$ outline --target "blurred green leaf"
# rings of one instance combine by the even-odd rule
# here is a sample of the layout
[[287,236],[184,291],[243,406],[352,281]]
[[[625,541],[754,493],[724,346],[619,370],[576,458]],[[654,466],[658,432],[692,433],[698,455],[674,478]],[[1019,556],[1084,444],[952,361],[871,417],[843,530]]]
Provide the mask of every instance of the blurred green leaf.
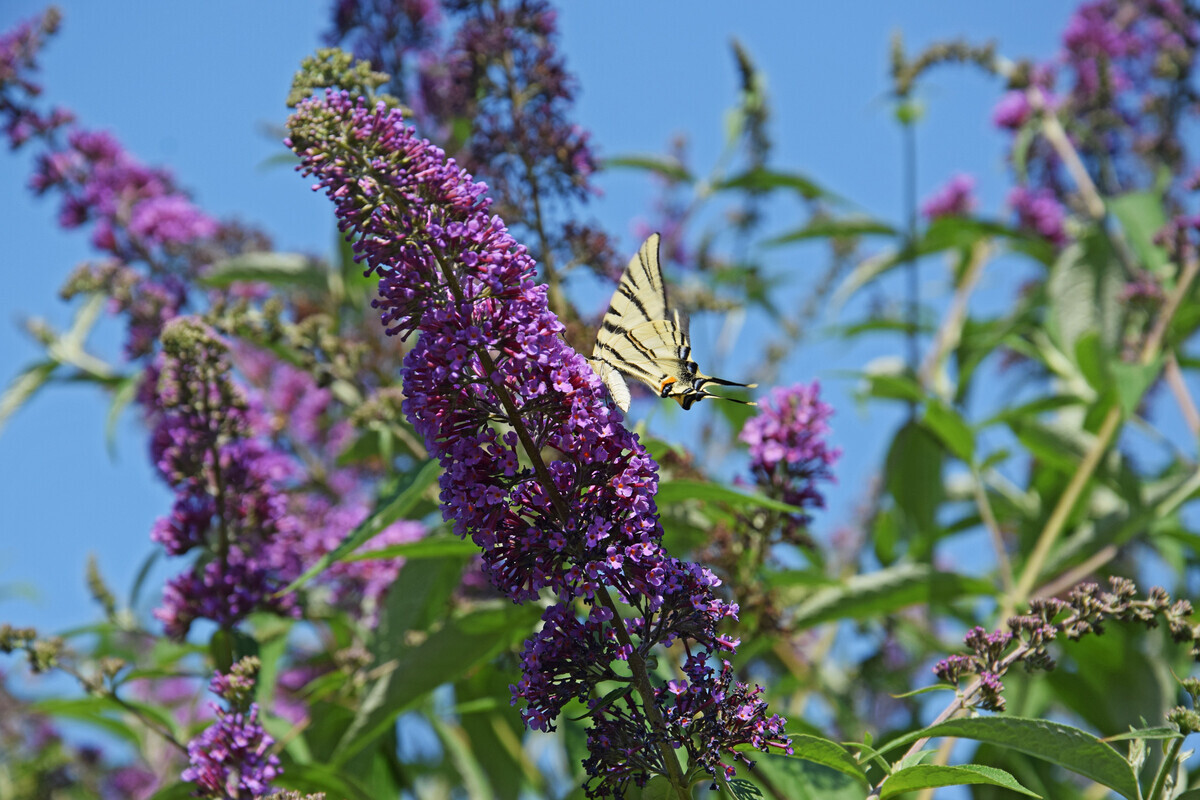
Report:
[[899,232],[887,223],[869,218],[847,217],[838,219],[816,219],[792,231],[767,240],[762,245],[766,247],[774,247],[796,242],[820,238],[840,238],[854,236],[880,235],[891,237],[899,236]]
[[1010,428],[1024,447],[1038,460],[1064,473],[1073,473],[1088,446],[1084,433],[1073,426],[1041,421],[1035,418],[1014,417],[1007,420]]
[[754,507],[794,514],[804,514],[804,509],[762,495],[740,492],[723,485],[699,480],[678,479],[660,482],[656,499],[660,506],[691,499],[725,503],[735,507]]
[[921,423],[911,420],[902,427],[893,440],[886,459],[886,485],[890,494],[918,532],[929,535],[936,527],[936,511],[944,495],[944,490],[941,478],[943,451],[935,436]]
[[863,800],[864,788],[858,779],[828,766],[803,759],[776,754],[762,754],[756,752],[752,757],[755,762],[754,768],[743,773],[750,782],[764,781],[772,793],[762,796],[788,798],[788,800]]
[[1106,199],[1106,207],[1120,221],[1125,237],[1142,267],[1160,277],[1164,276],[1169,260],[1166,251],[1154,242],[1155,235],[1166,225],[1166,217],[1161,197],[1153,192],[1134,192]]
[[1106,234],[1093,227],[1075,243],[1064,249],[1052,268],[1046,284],[1047,314],[1045,328],[1060,351],[1070,357],[1077,356],[1076,343],[1081,337],[1089,333],[1097,336],[1103,360],[1111,360],[1119,339],[1122,307],[1118,297],[1124,282],[1119,263],[1113,253]]
[[997,424],[1005,424],[1015,419],[1022,419],[1026,418],[1035,419],[1041,414],[1083,404],[1083,399],[1073,395],[1052,395],[1039,398],[1017,406],[1004,408],[980,424],[981,429]]
[[691,183],[695,180],[676,158],[656,155],[628,155],[602,159],[602,165],[604,169],[629,168],[652,172],[676,181]]
[[792,623],[797,630],[836,620],[878,618],[916,604],[924,604],[937,608],[969,595],[991,595],[995,590],[991,583],[982,579],[938,571],[926,564],[905,563],[866,574],[854,575],[837,585],[818,589],[792,610]]
[[136,396],[137,388],[144,374],[140,371],[135,374],[123,377],[117,385],[113,393],[106,419],[105,428],[105,439],[110,458],[115,458],[116,450],[116,433],[121,414],[124,410]]
[[975,437],[970,425],[964,420],[957,410],[937,400],[930,400],[926,404],[923,420],[925,424],[945,445],[953,455],[968,464],[974,463]]
[[1107,396],[1112,384],[1111,361],[1101,343],[1098,331],[1085,331],[1075,340],[1075,363],[1087,383],[1100,396]]
[[1120,361],[1114,363],[1110,366],[1113,376],[1117,399],[1126,417],[1134,414],[1146,392],[1159,376],[1163,366],[1163,359],[1161,355],[1148,364],[1131,363]]
[[141,744],[141,736],[128,722],[120,717],[122,710],[118,704],[109,698],[97,696],[90,696],[81,698],[46,698],[30,704],[30,710],[63,719],[69,719],[84,723],[137,746]]
[[478,670],[455,683],[454,694],[458,704],[454,710],[463,732],[469,738],[470,748],[486,773],[494,800],[517,800],[524,786],[545,793],[546,778],[521,745],[525,729],[518,709],[511,704],[511,676],[500,670]]
[[969,248],[979,241],[997,239],[1005,240],[1012,246],[1043,261],[1051,260],[1055,251],[1052,245],[1042,237],[1029,234],[1019,229],[998,222],[969,217],[939,217],[931,222],[923,236],[918,250],[923,254],[950,249]]
[[13,379],[0,397],[0,431],[4,426],[10,417],[41,388],[47,383],[59,366],[58,361],[48,360],[33,364],[21,372]]
[[827,198],[833,197],[830,193],[814,181],[799,173],[777,171],[760,167],[748,170],[737,175],[713,184],[713,190],[746,189],[766,191],[780,189],[793,190],[806,199]]
[[388,559],[400,557],[410,560],[437,558],[448,556],[468,557],[479,551],[478,547],[472,542],[450,534],[432,535],[417,541],[392,545],[370,550],[365,550],[348,555],[342,560],[348,562]]
[[925,399],[924,391],[909,374],[880,373],[866,373],[861,376],[866,383],[866,396],[887,399],[898,399],[918,403]]
[[319,261],[303,254],[274,252],[255,252],[240,255],[214,263],[197,281],[202,285],[215,288],[224,288],[235,282],[261,282],[282,287],[300,287],[325,290],[328,285],[328,271]]
[[410,481],[399,489],[392,497],[378,505],[372,513],[349,533],[337,547],[323,556],[280,593],[291,592],[303,585],[332,564],[342,560],[349,554],[381,532],[393,523],[403,518],[416,506],[424,492],[431,486],[441,473],[441,466],[435,461],[429,460],[419,470],[412,472]]
[[1021,786],[1011,774],[1000,769],[979,765],[942,766],[926,764],[919,764],[894,772],[884,784],[880,795],[881,800],[921,789],[955,785],[991,785],[1001,787],[1023,795],[1040,798],[1041,796]]
[[334,755],[334,763],[341,765],[392,727],[397,717],[442,684],[452,681],[529,635],[539,617],[540,609],[533,605],[519,606],[506,604],[502,607],[481,609],[447,620],[443,626],[415,645],[404,646],[404,639],[396,640],[392,655],[377,668],[387,672],[368,691],[352,724],[341,738]]
[[281,774],[272,783],[282,789],[291,789],[305,794],[321,792],[347,800],[373,800],[373,796],[356,782],[353,776],[330,766],[314,763],[299,763],[291,761],[285,764]]
[[195,796],[196,784],[191,782],[180,782],[169,784],[155,792],[148,800],[193,800]]

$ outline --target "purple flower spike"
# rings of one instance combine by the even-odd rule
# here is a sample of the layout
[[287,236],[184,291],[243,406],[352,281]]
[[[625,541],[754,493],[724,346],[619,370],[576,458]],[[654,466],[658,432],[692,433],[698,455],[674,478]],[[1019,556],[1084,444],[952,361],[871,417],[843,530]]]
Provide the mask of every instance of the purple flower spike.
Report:
[[258,718],[259,709],[256,703],[249,703],[258,666],[257,659],[244,659],[233,666],[228,675],[216,674],[209,689],[228,701],[230,707],[226,709],[215,703],[210,704],[216,716],[216,721],[187,745],[189,765],[181,774],[181,779],[197,784],[197,796],[217,800],[229,798],[256,800],[272,793],[271,782],[282,773],[279,758],[269,751],[275,741],[263,728]]
[[[301,102],[289,123],[289,143],[336,206],[340,224],[369,272],[379,275],[381,321],[391,335],[421,335],[404,360],[404,411],[441,465],[442,513],[460,536],[470,536],[483,552],[484,569],[493,584],[517,603],[533,600],[546,588],[557,595],[538,634],[526,643],[522,678],[513,688],[514,701],[523,699],[526,725],[547,731],[568,699],[589,697],[597,682],[643,664],[655,646],[681,641],[698,665],[735,645],[715,630],[736,609],[715,597],[716,578],[709,570],[668,557],[660,545],[662,531],[656,512],[657,466],[627,428],[588,363],[558,336],[563,326],[547,307],[545,287],[533,283],[535,263],[489,210],[486,188],[403,122],[400,112],[334,91]],[[663,688],[592,706],[588,795],[609,796],[668,772],[661,755],[673,742],[683,742],[710,774],[746,757],[733,749],[740,744],[787,748],[782,719],[768,716],[755,691],[720,673],[698,669],[688,677],[704,718],[672,713],[675,695]],[[615,619],[610,591],[634,610],[631,619]],[[584,621],[575,614],[578,599],[592,608]]]
[[[766,399],[760,402],[760,413],[746,423],[739,438],[749,445],[752,471],[758,484],[770,495],[800,508],[824,508],[824,499],[818,486],[818,481],[833,480],[832,468],[842,452],[838,449],[828,447],[826,440],[829,433],[828,421],[834,410],[819,399],[820,385],[814,381],[809,387],[802,384],[774,389]],[[808,515],[793,519],[795,524],[807,524]]]

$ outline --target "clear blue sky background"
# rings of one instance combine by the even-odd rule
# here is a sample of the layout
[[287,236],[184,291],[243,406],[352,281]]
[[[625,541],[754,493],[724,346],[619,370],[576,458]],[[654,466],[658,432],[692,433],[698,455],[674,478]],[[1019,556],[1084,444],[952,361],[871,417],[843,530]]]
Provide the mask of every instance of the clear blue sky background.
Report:
[[[1072,2],[973,3],[926,0],[871,2],[646,3],[622,1],[564,3],[559,13],[563,51],[582,88],[576,115],[602,155],[662,151],[677,131],[690,134],[692,163],[703,172],[719,151],[723,114],[734,102],[737,84],[728,42],[738,36],[768,76],[777,164],[809,174],[883,219],[901,219],[900,138],[886,100],[889,37],[901,31],[912,51],[947,36],[994,40],[1007,57],[1052,56]],[[291,75],[327,26],[329,1],[170,3],[63,0],[64,28],[43,56],[42,80],[49,101],[72,108],[85,126],[110,130],[142,162],[168,166],[209,213],[242,218],[272,233],[278,248],[328,254],[335,239],[329,203],[292,172],[263,165],[283,148],[267,129],[281,125]],[[96,619],[82,582],[88,552],[95,552],[113,587],[124,593],[148,552],[150,523],[169,508],[169,496],[147,464],[145,433],[131,413],[120,426],[115,460],[107,453],[103,433],[108,402],[92,388],[56,385],[19,414],[0,435],[0,592],[18,581],[36,588],[37,598],[0,596],[0,621],[59,629]],[[23,188],[32,168],[26,156],[0,153],[0,211],[4,248],[4,289],[0,294],[0,380],[6,382],[39,352],[17,329],[22,316],[43,316],[62,327],[70,311],[55,295],[68,271],[90,255],[85,234],[59,231],[52,203],[36,200]],[[919,133],[919,196],[925,197],[957,170],[976,174],[983,211],[1000,215],[1006,186],[1002,138],[990,126],[990,110],[1003,87],[974,69],[942,69],[924,87],[928,116]],[[849,397],[854,385],[836,373],[860,365],[871,352],[825,341],[802,348],[788,364],[786,383],[821,378],[837,411],[834,440],[845,450],[840,481],[816,527],[823,532],[850,516],[865,479],[878,465],[896,418],[877,407],[857,408]],[[633,251],[632,219],[646,215],[654,188],[643,174],[603,174],[592,212]],[[772,262],[794,279],[782,306],[825,266],[820,250],[779,250]],[[1016,277],[1001,266],[986,277],[981,299],[1008,297]],[[3,0],[0,24],[5,30],[43,7],[28,0]],[[793,205],[779,204],[769,222],[776,232],[798,224]],[[944,290],[944,273],[931,266],[924,271],[928,293]],[[111,323],[97,345],[112,357],[120,347]],[[706,345],[703,323],[697,333],[699,351]]]

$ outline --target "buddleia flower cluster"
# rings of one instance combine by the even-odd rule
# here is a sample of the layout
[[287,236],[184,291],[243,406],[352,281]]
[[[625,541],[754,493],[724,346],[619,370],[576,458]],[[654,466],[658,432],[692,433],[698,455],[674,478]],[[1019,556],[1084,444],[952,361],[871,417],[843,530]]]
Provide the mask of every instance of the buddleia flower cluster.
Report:
[[[276,310],[256,312],[250,306],[266,296],[265,286],[236,282],[224,290],[198,285],[216,263],[228,257],[267,250],[271,242],[255,229],[212,217],[196,205],[167,170],[142,164],[109,133],[84,129],[61,111],[56,125],[41,125],[18,143],[35,151],[31,191],[57,201],[59,223],[64,229],[89,231],[98,257],[77,267],[62,289],[63,299],[100,295],[126,326],[124,357],[139,387],[135,396],[155,440],[152,455],[159,472],[177,494],[171,513],[156,522],[151,536],[173,555],[205,550],[198,572],[181,575],[169,584],[160,614],[171,636],[182,636],[198,617],[233,626],[255,607],[295,613],[291,599],[265,599],[280,580],[296,575],[334,547],[368,515],[377,474],[336,463],[352,432],[326,387],[318,386],[311,371],[292,367],[262,347],[226,338],[231,332],[266,339],[282,335],[261,322],[249,326],[248,318],[280,320],[281,297],[275,297]],[[49,116],[34,107],[41,89],[31,78],[40,45],[58,26],[58,14],[50,12],[0,37],[0,124],[29,128],[25,121]],[[332,604],[373,625],[382,596],[403,562],[394,558],[338,564],[319,577]],[[231,402],[210,407],[207,421],[177,406],[181,398],[163,395],[160,377],[187,386],[180,371],[209,369],[210,389]],[[373,539],[370,548],[410,541],[426,533],[421,523],[401,520]],[[165,356],[160,339],[173,322],[195,314],[174,332],[175,346],[184,330],[209,343]],[[356,344],[336,331],[341,338],[309,334],[309,348],[341,360]],[[301,340],[320,315],[306,306],[294,310],[293,336]],[[217,359],[207,367],[183,363],[192,356]],[[357,364],[346,358],[335,366],[347,373]],[[235,368],[246,382],[236,382],[227,373]],[[221,442],[215,455],[210,447],[214,437]],[[105,379],[120,368],[106,366]],[[302,448],[308,461],[294,457]]]
[[1047,647],[1060,637],[1073,641],[1088,635],[1103,635],[1108,624],[1115,622],[1137,622],[1152,630],[1164,623],[1174,642],[1190,644],[1192,657],[1200,662],[1200,626],[1192,623],[1193,606],[1186,600],[1173,601],[1165,590],[1154,587],[1144,599],[1137,599],[1137,587],[1131,580],[1114,576],[1109,579],[1109,590],[1102,590],[1096,583],[1083,583],[1071,590],[1064,599],[1041,598],[1030,601],[1028,613],[1009,618],[1006,630],[988,631],[976,626],[964,639],[971,653],[951,656],[938,662],[933,669],[938,678],[959,688],[966,677],[974,677],[978,683],[976,689],[963,698],[966,705],[998,711],[1005,710],[1003,677],[1017,664],[1023,664],[1027,671],[1055,669],[1056,664]]
[[290,474],[287,460],[252,433],[245,396],[231,379],[228,346],[205,326],[185,317],[170,323],[163,335],[164,349],[149,405],[153,410],[152,457],[161,476],[177,492],[172,512],[157,522],[151,535],[170,555],[181,555],[199,547],[203,556],[192,568],[167,583],[163,604],[155,613],[172,637],[182,638],[197,618],[209,619],[224,627],[233,627],[254,611],[267,610],[293,615],[299,614],[294,595],[277,595],[289,576],[279,574],[270,560],[275,538],[288,532],[298,524],[288,513],[284,483]]
[[250,702],[260,664],[258,658],[246,657],[233,665],[228,673],[215,673],[208,690],[224,700],[226,705],[211,703],[216,720],[187,745],[189,764],[180,777],[185,781],[196,784],[195,796],[217,800],[228,798],[256,800],[272,793],[271,783],[282,773],[279,758],[270,750],[276,741],[261,726],[258,703]]
[[33,138],[45,136],[73,120],[73,115],[65,109],[56,108],[46,112],[39,111],[31,102],[42,92],[42,87],[32,79],[30,74],[36,67],[36,58],[45,38],[56,33],[61,20],[59,12],[52,7],[37,17],[25,21],[0,35],[0,117],[4,122],[4,131],[12,148],[17,149]]
[[411,108],[424,135],[443,146],[466,169],[489,183],[489,195],[510,228],[524,235],[551,286],[551,306],[569,326],[568,340],[577,333],[573,312],[558,288],[559,278],[581,264],[602,275],[618,275],[621,267],[607,235],[595,224],[580,222],[582,207],[597,191],[592,182],[598,161],[592,150],[588,132],[572,121],[577,84],[557,47],[558,31],[556,11],[544,0],[449,0],[342,0],[336,5],[333,25],[325,37],[328,44],[346,48],[378,70],[391,76],[386,88]]
[[1183,0],[1095,0],[1076,7],[1063,32],[1060,56],[1044,63],[1022,65],[1010,75],[1010,87],[993,112],[993,123],[1014,135],[1012,159],[1022,183],[1011,192],[1010,199],[1021,227],[1062,246],[1070,239],[1063,224],[1066,208],[1077,204],[1062,155],[1036,127],[1040,113],[1056,115],[1094,183],[1106,197],[1155,187],[1163,170],[1177,177],[1168,189],[1174,203],[1198,168],[1188,153],[1184,131],[1195,119],[1197,95],[1192,80],[1200,37],[1200,21]]
[[[759,404],[759,412],[745,424],[738,438],[749,446],[752,474],[759,487],[770,496],[802,509],[825,507],[820,483],[833,479],[832,468],[841,454],[841,450],[828,446],[829,422],[834,410],[820,399],[820,385],[815,381],[811,384],[775,388]],[[791,523],[798,526],[809,523],[808,514],[798,513],[791,516]]]
[[[301,167],[335,203],[340,226],[368,271],[380,277],[377,307],[388,332],[405,339],[420,334],[403,361],[404,411],[444,470],[440,480],[443,517],[482,549],[483,568],[494,586],[516,602],[528,602],[548,589],[555,597],[536,636],[525,645],[521,678],[512,688],[528,726],[551,731],[560,712],[572,699],[586,703],[590,720],[589,796],[619,795],[630,783],[642,785],[654,774],[679,775],[674,749],[684,745],[696,766],[712,772],[749,758],[735,746],[788,747],[781,717],[769,716],[753,692],[730,678],[722,662],[737,643],[717,632],[718,623],[737,612],[713,594],[717,579],[707,569],[672,558],[663,550],[654,497],[657,487],[656,465],[622,421],[593,370],[558,336],[563,324],[548,310],[546,287],[534,283],[535,262],[489,209],[488,189],[405,123],[399,111],[335,90],[301,101],[289,121],[289,144],[301,159]],[[659,644],[680,646],[693,667],[685,692],[662,692],[651,684],[645,662]],[[615,674],[631,675],[637,691],[602,701],[597,684]],[[633,611],[621,617],[613,595]],[[613,763],[614,741],[627,756]]]

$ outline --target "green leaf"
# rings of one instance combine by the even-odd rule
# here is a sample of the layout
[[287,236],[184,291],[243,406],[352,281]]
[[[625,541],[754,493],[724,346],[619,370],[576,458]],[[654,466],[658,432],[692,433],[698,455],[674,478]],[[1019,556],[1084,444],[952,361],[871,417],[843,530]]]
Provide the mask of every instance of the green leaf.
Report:
[[860,781],[856,778],[827,766],[803,759],[774,754],[757,754],[753,756],[755,767],[743,774],[751,783],[761,779],[771,792],[762,796],[787,798],[791,800],[863,800],[864,790]]
[[713,190],[736,189],[767,190],[784,189],[793,190],[808,200],[824,197],[832,197],[828,191],[807,177],[798,173],[777,171],[759,167],[743,172],[736,176],[714,183]]
[[1086,433],[1073,428],[1046,423],[1030,418],[1014,418],[1007,421],[1010,428],[1024,447],[1038,460],[1064,473],[1074,472],[1087,447]]
[[1163,276],[1169,258],[1163,248],[1154,243],[1154,236],[1165,226],[1166,218],[1161,197],[1155,192],[1134,192],[1106,200],[1106,206],[1120,222],[1126,239],[1143,267],[1154,274]]
[[1166,740],[1182,738],[1182,734],[1174,728],[1164,726],[1131,730],[1121,734],[1104,737],[1102,741],[1110,743],[1115,741],[1134,740]]
[[279,594],[283,594],[293,591],[333,564],[341,560],[396,521],[403,518],[416,506],[424,492],[437,478],[441,471],[440,464],[430,459],[411,477],[411,481],[391,498],[376,508],[374,512],[349,533],[338,546],[322,557]]
[[943,452],[937,440],[923,424],[911,420],[903,426],[894,438],[886,460],[887,489],[918,532],[928,534],[936,528],[935,515],[944,493],[941,477]]
[[1001,787],[1028,796],[1040,798],[1041,796],[1021,786],[1011,774],[1000,769],[978,765],[943,766],[920,764],[900,770],[889,777],[883,785],[880,796],[881,800],[916,790],[954,785],[966,785],[983,784]]
[[639,800],[673,800],[678,797],[678,793],[672,786],[669,779],[661,775],[654,775],[639,791],[638,796]]
[[197,785],[190,782],[179,782],[168,785],[154,793],[148,800],[193,800]]
[[628,155],[602,159],[602,165],[604,169],[625,168],[640,169],[658,174],[675,181],[690,183],[695,180],[676,158],[656,155]]
[[1161,373],[1163,362],[1161,355],[1149,364],[1131,363],[1120,361],[1111,364],[1110,368],[1113,376],[1117,399],[1126,417],[1134,414],[1145,393]]
[[791,621],[797,630],[834,620],[876,618],[916,604],[925,604],[937,607],[969,595],[988,595],[994,593],[994,587],[985,580],[935,570],[931,565],[906,563],[865,574],[855,575],[837,585],[818,589],[794,609]]
[[846,749],[836,742],[816,736],[791,733],[789,737],[793,748],[793,753],[790,757],[799,758],[821,764],[855,778],[865,785],[869,785],[863,769]]
[[372,800],[372,795],[355,781],[352,776],[341,773],[332,767],[316,763],[298,763],[293,761],[284,765],[283,773],[272,782],[282,789],[291,789],[305,794],[323,792],[330,796],[352,800]]
[[688,479],[679,479],[661,482],[655,499],[660,506],[685,500],[694,499],[725,503],[735,507],[753,507],[793,514],[804,514],[804,509],[757,494],[740,492],[720,484],[705,481]]
[[36,363],[22,371],[13,379],[0,397],[0,431],[4,426],[10,417],[41,388],[46,384],[59,366],[59,362],[54,360],[49,360]]
[[32,703],[30,708],[35,711],[59,718],[73,720],[85,723],[137,746],[142,744],[137,732],[123,720],[111,714],[121,707],[110,699],[97,696],[90,696],[81,698],[49,698]]
[[1089,386],[1102,396],[1107,394],[1112,383],[1111,360],[1101,344],[1098,331],[1086,331],[1079,336],[1075,343],[1075,363]]
[[797,229],[765,241],[763,246],[772,247],[819,238],[841,238],[845,237],[879,235],[893,237],[899,236],[899,232],[887,223],[869,218],[861,217],[848,217],[836,219],[816,219]]
[[217,288],[224,288],[235,282],[262,282],[277,286],[292,286],[319,289],[325,289],[328,285],[328,273],[320,262],[308,256],[296,253],[257,252],[244,254],[215,263],[197,280],[201,285]]
[[861,375],[867,384],[865,393],[867,396],[886,399],[896,399],[919,403],[925,399],[925,394],[919,385],[910,375],[878,372]]
[[876,279],[905,263],[909,254],[893,250],[887,250],[862,259],[843,280],[833,294],[831,301],[832,306],[836,308],[845,304],[853,295]]
[[1005,409],[997,413],[980,424],[980,429],[1022,418],[1034,418],[1043,413],[1083,404],[1085,400],[1075,395],[1054,395],[1036,399],[1022,405]]
[[377,668],[386,673],[369,689],[354,720],[338,743],[333,759],[335,764],[343,764],[389,729],[398,715],[409,709],[440,685],[455,680],[478,665],[484,663],[530,633],[539,617],[540,609],[532,606],[506,606],[481,609],[460,617],[455,617],[415,646],[404,646],[403,641],[397,642],[394,655]]
[[921,738],[945,736],[970,739],[1009,749],[1053,763],[1103,785],[1132,800],[1138,796],[1138,784],[1130,765],[1115,749],[1089,733],[1070,726],[1044,720],[1002,716],[990,716],[947,721],[906,735],[888,743],[887,750],[905,746]]
[[966,217],[942,217],[932,221],[923,236],[918,248],[921,255],[944,250],[967,248],[982,240],[999,239],[1007,240],[1012,247],[1032,255],[1039,260],[1048,261],[1053,258],[1054,247],[1043,238],[995,221]]
[[341,560],[348,562],[389,559],[403,556],[407,560],[438,558],[449,556],[469,557],[478,551],[478,547],[472,542],[450,534],[427,537],[413,542],[386,546],[381,548],[353,553]]
[[1093,227],[1076,243],[1064,249],[1050,271],[1046,284],[1046,297],[1049,305],[1045,326],[1051,338],[1062,353],[1075,358],[1077,341],[1085,334],[1097,334],[1104,360],[1111,360],[1119,339],[1122,310],[1119,295],[1124,283],[1120,265],[1113,253],[1106,234]]
[[975,440],[973,431],[957,410],[937,400],[931,400],[925,406],[924,423],[946,446],[953,455],[968,464],[972,463],[974,459]]
[[146,556],[138,570],[130,590],[129,599],[129,605],[130,609],[136,610],[142,589],[149,576],[151,570],[157,561],[162,551],[158,548],[155,548]]
[[135,397],[138,386],[143,376],[140,371],[136,374],[128,376],[121,379],[113,393],[106,419],[105,428],[105,441],[110,457],[115,458],[117,425],[123,411]]

